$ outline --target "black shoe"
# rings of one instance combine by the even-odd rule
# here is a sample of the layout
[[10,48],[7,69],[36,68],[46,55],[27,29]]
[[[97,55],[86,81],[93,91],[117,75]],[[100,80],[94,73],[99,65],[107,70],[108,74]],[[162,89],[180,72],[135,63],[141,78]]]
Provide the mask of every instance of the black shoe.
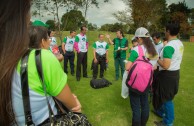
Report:
[[154,121],[154,124],[157,126],[167,126],[161,121]]
[[76,81],[80,81],[80,77],[75,78],[78,80]]
[[87,76],[83,76],[83,78],[90,78],[92,77]]

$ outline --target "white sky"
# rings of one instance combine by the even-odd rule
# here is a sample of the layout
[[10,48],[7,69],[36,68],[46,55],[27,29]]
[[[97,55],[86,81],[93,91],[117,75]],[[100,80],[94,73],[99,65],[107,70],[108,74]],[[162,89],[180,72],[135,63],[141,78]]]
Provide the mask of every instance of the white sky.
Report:
[[[122,0],[109,0],[109,2],[107,3],[101,3],[99,4],[99,8],[94,7],[90,7],[87,13],[87,19],[89,22],[90,23],[97,24],[97,26],[100,26],[107,23],[113,23],[118,22],[117,19],[114,18],[113,13],[117,12],[118,11],[124,10],[126,6],[125,5]],[[55,18],[51,15],[47,15],[45,11],[44,14],[45,16],[40,18],[32,16],[32,20],[34,20],[36,19],[44,21],[44,22],[50,19],[54,20],[53,19]],[[189,8],[194,8],[194,0],[185,0]],[[177,3],[180,1],[184,1],[182,0],[167,0],[167,4],[170,4],[174,2]],[[66,14],[66,10],[60,10],[60,18],[65,12]]]

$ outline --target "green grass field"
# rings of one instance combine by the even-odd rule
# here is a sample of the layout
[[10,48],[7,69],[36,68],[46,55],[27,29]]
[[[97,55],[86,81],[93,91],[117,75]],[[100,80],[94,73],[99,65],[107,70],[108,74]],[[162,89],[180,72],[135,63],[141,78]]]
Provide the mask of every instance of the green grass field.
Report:
[[[82,110],[84,114],[86,114],[90,121],[94,126],[127,126],[131,125],[132,114],[128,98],[124,100],[121,96],[121,79],[118,81],[114,81],[115,73],[113,57],[112,53],[113,49],[113,46],[111,46],[109,52],[109,66],[108,70],[104,74],[106,79],[110,80],[113,84],[109,87],[100,89],[94,89],[90,87],[90,79],[81,78],[81,82],[77,82],[75,75],[73,78],[69,73],[68,78],[68,83],[71,88],[72,92],[74,92],[78,97],[82,105]],[[180,82],[179,91],[174,100],[175,110],[175,117],[174,126],[194,126],[194,122],[193,118],[194,114],[194,43],[184,42],[185,47],[183,61],[181,67],[181,77]],[[105,32],[93,32],[89,31],[87,34],[90,45],[88,53],[88,75],[92,77],[92,72],[90,69],[93,56],[92,49],[92,43],[98,39],[97,37],[99,33],[107,33]],[[156,117],[151,111],[150,113],[149,122],[148,120],[147,126],[154,126],[153,122],[157,120],[162,120]],[[116,37],[115,33],[111,33],[112,38]],[[68,32],[64,32],[63,36],[68,35]],[[130,41],[131,36],[127,35],[128,40]],[[150,103],[150,109],[152,109],[152,105]],[[75,66],[76,64],[76,58],[75,60]],[[62,65],[63,67],[63,62]]]

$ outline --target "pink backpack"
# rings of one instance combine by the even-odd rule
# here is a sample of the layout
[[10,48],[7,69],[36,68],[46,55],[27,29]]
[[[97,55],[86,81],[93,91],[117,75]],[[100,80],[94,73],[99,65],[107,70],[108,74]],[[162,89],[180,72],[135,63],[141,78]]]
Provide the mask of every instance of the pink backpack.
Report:
[[152,65],[149,61],[144,55],[143,50],[141,46],[138,46],[139,56],[136,60],[131,67],[131,69],[129,71],[128,77],[126,81],[126,85],[130,88],[129,89],[139,94],[143,93],[148,90],[152,83],[153,77],[153,67]]

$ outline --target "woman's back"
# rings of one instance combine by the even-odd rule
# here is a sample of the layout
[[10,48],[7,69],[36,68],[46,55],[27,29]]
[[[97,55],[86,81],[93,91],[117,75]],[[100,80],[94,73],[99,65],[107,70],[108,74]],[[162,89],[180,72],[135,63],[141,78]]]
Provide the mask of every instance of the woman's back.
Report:
[[[32,50],[29,56],[28,65],[28,74],[29,92],[31,108],[32,117],[33,121],[36,125],[39,124],[45,120],[49,117],[49,113],[45,95],[42,86],[42,84],[39,78],[35,63],[35,50]],[[41,56],[44,76],[47,92],[50,96],[49,95],[49,100],[51,107],[56,115],[57,111],[55,107],[55,104],[51,96],[56,96],[64,87],[67,81],[67,77],[65,73],[63,71],[60,65],[60,64],[54,55],[49,51],[45,50],[41,50],[42,52]],[[12,80],[12,99],[13,107],[15,114],[16,120],[19,125],[25,125],[25,120],[23,104],[22,96],[21,91],[20,67],[20,63],[19,63],[16,70],[15,71]]]

